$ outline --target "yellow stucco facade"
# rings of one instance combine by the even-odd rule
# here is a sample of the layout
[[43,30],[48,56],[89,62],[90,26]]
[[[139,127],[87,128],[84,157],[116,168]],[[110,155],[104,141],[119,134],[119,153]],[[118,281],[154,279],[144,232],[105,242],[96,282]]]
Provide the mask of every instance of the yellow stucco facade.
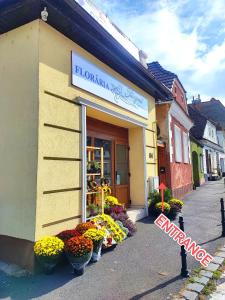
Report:
[[[146,128],[137,126],[131,122],[117,118],[89,108],[87,110],[87,115],[109,123],[128,128],[129,134],[130,158],[130,167],[132,174],[130,181],[130,192],[133,205],[144,206],[147,200],[146,181],[149,176],[157,176],[157,159],[155,126],[156,116],[154,99],[149,95],[73,42],[42,21],[36,20],[0,37],[0,57],[4,56],[4,62],[0,61],[0,75],[4,70],[4,76],[0,82],[1,103],[3,100],[3,108],[0,112],[4,138],[6,142],[4,146],[0,148],[0,153],[4,164],[0,171],[1,176],[0,187],[4,192],[1,199],[0,224],[0,234],[22,238],[34,241],[45,235],[53,235],[64,229],[72,228],[81,221],[82,209],[82,148],[81,139],[82,129],[81,106],[78,102],[77,97],[86,99],[110,110],[146,124]],[[75,51],[146,98],[149,106],[149,115],[148,120],[90,93],[71,85],[71,51]],[[14,66],[15,70],[8,69]]]
[[36,22],[18,28],[0,36],[0,129],[1,142],[0,145],[0,214],[0,234],[6,235],[29,240],[34,240],[35,236],[36,193],[37,173],[38,137],[38,53],[39,29]]

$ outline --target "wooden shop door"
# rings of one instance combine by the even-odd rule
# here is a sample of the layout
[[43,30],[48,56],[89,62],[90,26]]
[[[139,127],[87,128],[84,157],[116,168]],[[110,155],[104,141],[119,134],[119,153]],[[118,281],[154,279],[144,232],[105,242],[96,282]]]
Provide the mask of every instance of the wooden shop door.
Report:
[[129,151],[128,144],[120,143],[115,142],[115,193],[117,198],[123,203],[127,206],[129,205]]
[[109,182],[112,190],[112,194],[118,198],[120,202],[124,204],[128,207],[130,202],[129,185],[129,156],[128,133],[127,129],[123,128],[88,117],[87,120],[87,146],[103,147],[104,151],[104,176]]

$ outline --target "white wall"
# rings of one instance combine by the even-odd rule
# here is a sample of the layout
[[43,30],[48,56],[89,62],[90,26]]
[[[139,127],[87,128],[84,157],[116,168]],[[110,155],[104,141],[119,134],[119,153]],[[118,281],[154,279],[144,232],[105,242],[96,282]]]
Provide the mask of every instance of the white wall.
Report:
[[219,145],[225,150],[225,132],[223,131],[217,131],[217,136]]
[[218,142],[216,128],[210,121],[207,121],[207,122],[204,132],[203,138],[208,140],[214,143],[218,144]]

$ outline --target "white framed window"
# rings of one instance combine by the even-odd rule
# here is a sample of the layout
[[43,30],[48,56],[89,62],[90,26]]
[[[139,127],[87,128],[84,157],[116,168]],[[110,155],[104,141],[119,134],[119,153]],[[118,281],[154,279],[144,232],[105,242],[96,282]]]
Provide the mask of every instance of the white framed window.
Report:
[[188,136],[184,131],[183,133],[183,147],[184,159],[184,163],[189,163],[189,147]]
[[182,145],[181,130],[178,126],[174,125],[174,138],[175,154],[175,161],[178,162],[182,162]]

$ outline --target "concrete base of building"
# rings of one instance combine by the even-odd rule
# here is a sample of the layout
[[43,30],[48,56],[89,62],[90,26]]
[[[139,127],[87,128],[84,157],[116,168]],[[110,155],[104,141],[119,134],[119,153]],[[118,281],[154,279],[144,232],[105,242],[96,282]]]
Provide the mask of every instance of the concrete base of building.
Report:
[[32,273],[36,272],[35,259],[33,248],[34,243],[31,241],[3,235],[0,235],[0,260],[8,263],[15,264],[31,272]]
[[190,184],[180,187],[181,188],[172,189],[172,193],[174,198],[182,199],[186,194],[193,190],[193,183],[190,183]]

